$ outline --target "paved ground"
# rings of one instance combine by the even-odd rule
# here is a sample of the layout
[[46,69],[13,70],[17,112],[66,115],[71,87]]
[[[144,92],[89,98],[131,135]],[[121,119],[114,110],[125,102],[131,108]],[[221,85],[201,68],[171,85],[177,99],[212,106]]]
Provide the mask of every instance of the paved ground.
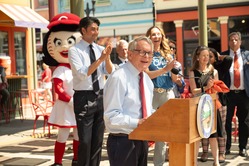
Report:
[[[0,166],[47,166],[53,164],[53,152],[54,142],[56,138],[57,130],[53,129],[51,132],[52,134],[50,138],[43,134],[42,125],[42,120],[38,121],[36,133],[36,137],[32,137],[33,119],[26,119],[22,121],[18,119],[12,119],[10,123],[6,124],[4,121],[0,121]],[[232,149],[232,154],[227,156],[227,159],[225,163],[220,166],[249,166],[249,158],[243,158],[238,155],[238,143],[233,143]],[[66,152],[65,152],[63,164],[65,166],[70,166],[72,157],[72,139],[70,138],[67,144]],[[105,138],[103,148],[101,166],[109,166],[106,150],[106,143],[107,133],[105,133]],[[212,166],[213,161],[210,153],[209,155],[210,157],[208,161],[204,163],[199,162],[197,166]],[[151,148],[149,150],[148,166],[152,166],[153,150],[155,149]],[[170,165],[166,161],[165,166]]]

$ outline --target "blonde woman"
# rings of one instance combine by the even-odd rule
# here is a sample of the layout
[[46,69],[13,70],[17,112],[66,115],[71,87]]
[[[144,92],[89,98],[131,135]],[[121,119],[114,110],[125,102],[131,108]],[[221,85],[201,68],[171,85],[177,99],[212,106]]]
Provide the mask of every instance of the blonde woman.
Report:
[[[152,80],[154,86],[153,109],[157,109],[163,104],[167,101],[172,98],[176,98],[173,90],[176,82],[179,86],[183,86],[182,85],[181,79],[177,77],[179,76],[173,74],[169,71],[174,67],[175,61],[172,55],[171,56],[171,51],[169,46],[168,44],[168,40],[165,35],[162,29],[156,26],[152,26],[154,27],[149,28],[146,34],[146,36],[150,38],[152,41],[154,45],[154,51],[153,55],[152,62],[146,72]],[[154,157],[154,165],[157,166],[161,166],[163,165],[165,161],[166,147],[166,143],[164,142],[156,142],[155,144]]]

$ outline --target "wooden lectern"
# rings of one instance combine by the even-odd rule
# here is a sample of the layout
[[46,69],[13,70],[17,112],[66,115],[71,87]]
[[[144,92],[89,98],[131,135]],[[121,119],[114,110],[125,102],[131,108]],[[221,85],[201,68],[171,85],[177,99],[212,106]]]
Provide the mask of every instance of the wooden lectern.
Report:
[[[200,140],[201,138],[198,132],[197,125],[197,108],[200,97],[193,97],[195,98],[179,99],[170,99],[165,103],[153,114],[142,124],[135,129],[129,135],[129,139],[139,140],[158,141],[164,141],[169,143],[169,166],[193,166],[197,165],[196,160],[197,162],[196,145],[196,141]],[[216,131],[216,107],[214,107],[214,123],[212,133]],[[212,99],[214,104],[216,101],[216,94],[211,94]]]

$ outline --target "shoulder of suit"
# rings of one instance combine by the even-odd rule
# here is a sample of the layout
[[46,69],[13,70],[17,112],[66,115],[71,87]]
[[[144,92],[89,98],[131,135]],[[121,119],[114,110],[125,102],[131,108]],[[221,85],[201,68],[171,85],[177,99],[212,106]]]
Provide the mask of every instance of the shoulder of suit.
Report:
[[241,52],[242,53],[243,53],[248,56],[249,54],[249,50],[242,49]]
[[243,58],[243,60],[247,62],[248,65],[249,59],[249,51],[247,50],[241,50],[241,54]]
[[119,65],[119,64],[123,62],[117,57],[113,62],[114,63]]
[[249,51],[247,50],[241,50],[241,54],[243,59],[243,63],[246,65],[249,65]]
[[221,51],[220,55],[229,55],[229,50],[227,50],[222,52]]

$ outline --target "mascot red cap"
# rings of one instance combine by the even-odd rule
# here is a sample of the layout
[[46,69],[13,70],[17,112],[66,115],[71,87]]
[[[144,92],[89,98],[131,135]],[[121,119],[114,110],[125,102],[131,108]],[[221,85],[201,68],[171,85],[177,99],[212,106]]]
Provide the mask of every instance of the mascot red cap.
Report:
[[51,19],[49,26],[48,24],[47,28],[50,29],[55,26],[61,24],[73,24],[78,25],[80,20],[80,19],[81,18],[76,15],[74,15],[70,13],[62,13],[60,14],[59,14],[52,18],[52,21]]

